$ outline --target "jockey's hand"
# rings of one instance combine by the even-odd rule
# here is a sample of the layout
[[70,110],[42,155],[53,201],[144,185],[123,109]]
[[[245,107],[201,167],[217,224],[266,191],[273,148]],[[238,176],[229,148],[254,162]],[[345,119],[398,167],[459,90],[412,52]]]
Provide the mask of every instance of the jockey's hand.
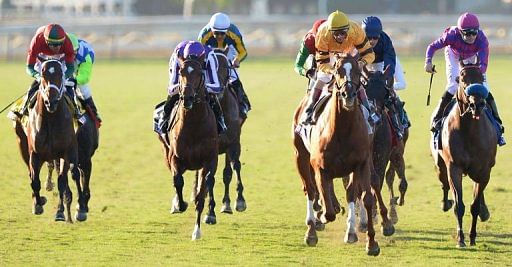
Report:
[[65,84],[65,86],[67,86],[71,87],[76,88],[77,82],[75,78],[71,77],[71,78],[66,79]]
[[35,73],[32,77],[39,82],[40,82],[41,78],[41,77],[40,73]]
[[307,70],[305,74],[306,77],[310,79],[313,79],[315,75],[316,69],[312,68],[312,69]]
[[428,62],[428,61],[426,62],[424,67],[426,72],[429,73],[434,74],[432,73],[436,73],[437,72],[433,69],[433,65],[432,62]]
[[240,67],[240,60],[235,58],[232,63],[233,67],[236,68]]
[[361,69],[361,72],[366,64],[366,61],[362,60],[360,60],[359,62],[358,60],[358,65],[360,71]]

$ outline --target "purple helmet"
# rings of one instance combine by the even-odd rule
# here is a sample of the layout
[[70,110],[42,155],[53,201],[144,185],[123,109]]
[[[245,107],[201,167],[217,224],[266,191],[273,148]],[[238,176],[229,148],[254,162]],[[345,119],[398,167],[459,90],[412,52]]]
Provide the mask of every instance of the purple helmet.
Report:
[[466,12],[466,13],[463,14],[458,18],[457,27],[459,30],[468,29],[479,29],[479,23],[478,18],[474,14]]
[[185,46],[184,53],[184,58],[187,58],[191,56],[198,57],[202,56],[205,52],[205,49],[203,45],[199,42],[195,41],[191,41]]
[[176,47],[175,46],[174,53],[177,53],[177,56],[181,58],[183,58],[183,54],[185,46],[191,41],[186,40],[188,41],[184,41],[180,42]]

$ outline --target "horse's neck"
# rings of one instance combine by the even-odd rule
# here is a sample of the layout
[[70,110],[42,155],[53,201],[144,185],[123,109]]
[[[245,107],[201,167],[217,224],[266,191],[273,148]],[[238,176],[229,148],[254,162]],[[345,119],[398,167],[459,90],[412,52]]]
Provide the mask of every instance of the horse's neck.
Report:
[[[454,107],[451,113],[452,117],[452,124],[451,122],[452,127],[459,129],[462,133],[466,133],[478,131],[481,131],[487,128],[490,123],[490,121],[486,114],[484,109],[479,119],[473,119],[471,114],[469,112],[463,115],[463,110],[461,110],[461,106],[465,110],[467,106],[463,104],[457,103],[456,107]],[[465,134],[464,136],[471,139],[471,138],[480,139],[479,135]]]

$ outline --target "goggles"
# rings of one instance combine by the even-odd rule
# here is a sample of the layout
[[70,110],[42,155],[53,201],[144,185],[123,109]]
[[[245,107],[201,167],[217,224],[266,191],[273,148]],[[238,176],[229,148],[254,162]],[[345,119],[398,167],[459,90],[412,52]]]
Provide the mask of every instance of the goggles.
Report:
[[63,42],[47,42],[47,45],[51,47],[55,47],[62,46],[63,44]]
[[222,36],[226,35],[226,32],[220,31],[213,31],[213,35],[216,36]]
[[348,28],[346,29],[333,30],[332,33],[335,38],[344,37],[346,37],[348,34],[348,30],[349,30]]
[[381,38],[378,36],[368,36],[366,37],[370,40],[377,40]]
[[466,36],[476,36],[478,34],[479,30],[477,29],[465,29],[461,30],[462,34]]

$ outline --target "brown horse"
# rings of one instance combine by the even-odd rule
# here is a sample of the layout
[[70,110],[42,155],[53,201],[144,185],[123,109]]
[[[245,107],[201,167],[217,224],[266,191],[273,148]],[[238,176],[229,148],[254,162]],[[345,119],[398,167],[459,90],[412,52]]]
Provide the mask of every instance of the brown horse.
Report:
[[484,222],[490,217],[484,198],[484,190],[489,182],[491,169],[495,164],[497,138],[494,126],[488,117],[484,114],[486,106],[485,97],[480,94],[466,94],[465,89],[472,84],[481,84],[484,80],[478,65],[462,65],[459,78],[459,85],[456,95],[456,104],[450,111],[444,123],[441,131],[442,141],[442,148],[439,150],[431,144],[431,150],[438,173],[438,177],[442,184],[443,192],[442,208],[445,212],[451,208],[453,201],[448,199],[448,191],[450,187],[455,198],[455,213],[457,220],[457,247],[465,247],[462,221],[465,210],[462,191],[462,175],[468,175],[474,181],[473,194],[474,198],[471,207],[472,221],[470,231],[470,245],[475,245],[477,216]]
[[[391,220],[395,225],[398,221],[398,217],[396,209],[396,205],[403,206],[405,201],[405,194],[407,190],[408,185],[405,173],[405,166],[404,155],[406,143],[408,139],[409,135],[409,128],[404,128],[404,134],[402,140],[398,140],[397,144],[393,146],[391,151],[389,164],[385,175],[386,183],[388,187],[390,194],[390,210],[389,215]],[[398,188],[400,193],[400,197],[396,197],[394,191],[393,186],[395,174],[399,176],[400,183]]]
[[225,166],[223,172],[223,180],[225,188],[221,212],[232,214],[232,210],[230,205],[229,188],[231,182],[234,168],[237,178],[237,197],[235,209],[240,212],[246,211],[246,203],[243,194],[244,187],[242,182],[241,173],[241,165],[240,160],[241,150],[240,137],[243,120],[240,116],[238,100],[236,95],[232,88],[228,86],[229,78],[229,72],[230,64],[226,56],[228,50],[216,50],[215,53],[219,65],[218,72],[219,81],[224,88],[220,97],[220,101],[227,127],[227,131],[219,136],[219,154],[225,154]]
[[[73,114],[63,99],[63,95],[65,90],[64,83],[63,63],[54,59],[47,60],[40,58],[43,62],[41,68],[41,80],[39,89],[36,93],[36,99],[34,108],[29,110],[28,125],[24,132],[19,121],[16,122],[16,131],[22,156],[29,167],[33,200],[33,213],[40,216],[44,211],[43,206],[46,202],[46,198],[40,195],[41,182],[39,176],[41,166],[45,162],[59,161],[60,167],[58,178],[59,202],[55,220],[72,222],[70,207],[72,199],[72,193],[69,187],[67,173],[71,164],[73,180],[79,181],[80,177],[77,161],[77,141],[73,126]],[[82,192],[78,187],[79,205],[83,199]],[[66,206],[66,216],[64,216],[64,201]]]
[[205,219],[207,223],[215,223],[216,219],[214,210],[215,204],[213,191],[215,180],[214,176],[217,168],[218,150],[218,139],[215,116],[208,102],[208,97],[204,82],[201,59],[190,58],[185,60],[180,60],[180,68],[179,89],[180,99],[177,106],[177,114],[167,135],[168,139],[159,136],[160,141],[162,142],[166,163],[172,174],[176,195],[171,204],[171,213],[180,213],[185,211],[189,205],[184,201],[182,192],[184,184],[183,173],[187,170],[199,170],[199,179],[195,197],[196,213],[196,222],[192,236],[193,240],[201,238],[200,224],[202,211],[204,207],[207,190],[210,196],[209,211]]
[[[334,222],[336,215],[336,204],[335,195],[331,193],[333,189],[333,178],[351,175],[346,191],[346,196],[349,208],[347,223],[347,231],[344,242],[352,243],[357,241],[357,236],[355,232],[355,223],[354,202],[360,194],[367,211],[367,216],[374,205],[375,197],[370,185],[371,151],[371,142],[365,120],[357,96],[357,91],[359,87],[360,73],[357,62],[352,56],[346,55],[337,59],[334,67],[335,71],[335,84],[332,97],[328,100],[324,111],[320,116],[315,125],[303,126],[306,132],[311,134],[303,139],[301,135],[302,130],[298,125],[309,96],[305,96],[294,114],[293,127],[293,135],[297,167],[303,183],[303,189],[307,199],[307,210],[306,223],[308,227],[305,238],[306,245],[315,246],[319,240],[316,233],[313,204],[318,193],[322,209],[319,215],[321,223]],[[371,216],[368,216],[368,235],[367,251],[368,255],[378,255],[381,251],[374,237],[375,233]]]

